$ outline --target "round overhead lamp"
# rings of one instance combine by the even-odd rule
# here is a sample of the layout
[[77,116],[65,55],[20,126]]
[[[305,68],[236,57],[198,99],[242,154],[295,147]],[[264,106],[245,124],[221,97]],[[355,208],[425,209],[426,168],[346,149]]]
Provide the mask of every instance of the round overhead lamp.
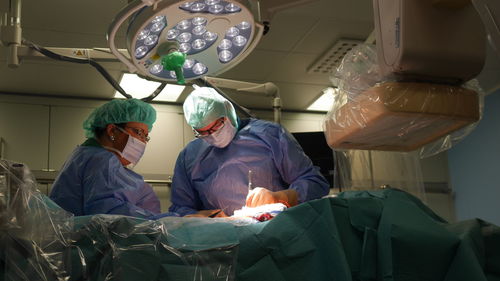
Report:
[[[158,81],[179,81],[196,79],[206,75],[215,76],[228,70],[246,57],[256,46],[263,34],[263,26],[254,19],[254,15],[249,8],[252,4],[245,0],[238,1],[232,0],[200,0],[188,1],[166,0],[136,0],[124,8],[117,16],[111,25],[108,32],[108,40],[110,48],[113,54],[128,67],[130,72],[139,74]],[[115,44],[116,33],[124,22],[130,18],[126,33],[127,43],[127,48],[130,58],[128,58],[118,51]]]

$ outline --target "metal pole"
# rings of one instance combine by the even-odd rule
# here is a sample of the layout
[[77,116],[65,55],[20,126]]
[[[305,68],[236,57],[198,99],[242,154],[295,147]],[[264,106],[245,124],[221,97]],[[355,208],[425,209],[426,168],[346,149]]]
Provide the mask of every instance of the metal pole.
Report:
[[280,97],[275,97],[273,100],[273,105],[274,117],[274,121],[275,123],[280,124],[281,120],[281,101]]
[[9,0],[8,10],[2,16],[0,20],[0,40],[2,44],[8,48],[7,65],[10,67],[16,67],[19,65],[19,61],[17,49],[21,44],[22,35],[21,24],[21,0]]
[[374,179],[373,170],[373,165],[371,151],[368,151],[369,161],[370,176],[371,184],[371,188],[374,189],[375,189]]
[[0,159],[4,159],[4,146],[5,142],[3,138],[1,136],[0,139]]

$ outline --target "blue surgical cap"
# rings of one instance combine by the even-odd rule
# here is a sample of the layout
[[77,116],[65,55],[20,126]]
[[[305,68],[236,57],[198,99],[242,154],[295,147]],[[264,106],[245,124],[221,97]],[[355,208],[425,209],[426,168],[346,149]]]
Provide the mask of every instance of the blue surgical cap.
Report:
[[198,87],[187,97],[183,105],[183,108],[186,121],[189,125],[195,129],[199,129],[207,126],[214,121],[221,117],[226,117],[230,120],[234,127],[238,128],[236,112],[232,104],[214,89],[209,87]]
[[94,131],[98,128],[104,128],[109,124],[115,124],[131,122],[138,122],[147,124],[150,132],[156,119],[156,110],[149,104],[137,99],[116,99],[102,105],[94,110],[84,122],[83,127],[87,138],[95,137]]

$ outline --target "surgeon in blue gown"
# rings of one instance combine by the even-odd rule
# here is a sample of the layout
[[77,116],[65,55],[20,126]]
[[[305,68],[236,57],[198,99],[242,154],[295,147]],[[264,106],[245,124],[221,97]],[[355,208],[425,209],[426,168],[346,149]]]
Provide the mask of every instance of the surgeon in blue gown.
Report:
[[160,213],[160,202],[150,185],[144,181],[143,177],[130,169],[139,161],[143,154],[149,139],[148,135],[156,119],[156,110],[150,105],[137,99],[117,100],[109,102],[95,109],[84,122],[83,127],[86,134],[87,140],[75,149],[65,163],[54,183],[49,197],[63,208],[77,216],[99,214],[117,214],[145,218],[150,218]]
[[212,210],[221,209],[225,215],[233,215],[234,211],[240,209],[244,206],[254,207],[266,204],[279,203],[291,206],[310,200],[320,198],[329,192],[328,183],[313,164],[293,137],[282,127],[276,123],[254,119],[239,120],[231,103],[211,88],[203,87],[194,90],[186,99],[183,106],[186,121],[192,128],[197,138],[189,143],[179,154],[174,171],[170,211],[183,215],[212,214]]

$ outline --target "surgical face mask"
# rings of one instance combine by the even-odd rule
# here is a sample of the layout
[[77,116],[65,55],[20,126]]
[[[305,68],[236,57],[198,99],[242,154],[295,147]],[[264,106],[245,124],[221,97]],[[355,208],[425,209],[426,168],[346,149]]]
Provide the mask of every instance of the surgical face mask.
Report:
[[140,140],[132,136],[127,132],[123,129],[119,127],[116,127],[121,131],[129,136],[127,143],[122,152],[110,147],[104,147],[112,150],[116,152],[123,158],[131,163],[126,167],[132,169],[139,161],[145,152],[146,144]]
[[236,133],[236,129],[232,124],[230,121],[227,121],[221,129],[215,132],[208,136],[202,139],[211,145],[212,145],[216,147],[223,148],[227,146],[231,142],[234,137]]
[[129,134],[128,140],[126,145],[122,152],[122,157],[131,162],[132,169],[136,164],[137,164],[145,152],[146,144],[140,140],[134,137]]

